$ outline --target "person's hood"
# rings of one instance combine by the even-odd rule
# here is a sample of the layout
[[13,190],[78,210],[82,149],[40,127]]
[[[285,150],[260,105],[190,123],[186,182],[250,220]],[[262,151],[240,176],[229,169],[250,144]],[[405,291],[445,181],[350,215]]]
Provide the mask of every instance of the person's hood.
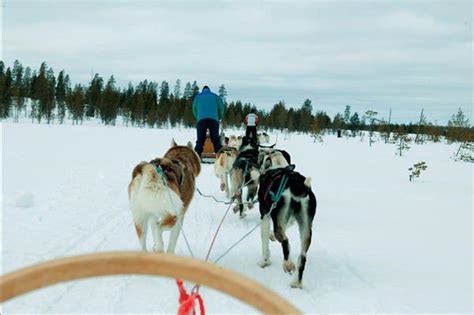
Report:
[[206,87],[205,89],[204,87],[201,93],[205,94],[210,93],[211,93],[211,92],[210,88]]

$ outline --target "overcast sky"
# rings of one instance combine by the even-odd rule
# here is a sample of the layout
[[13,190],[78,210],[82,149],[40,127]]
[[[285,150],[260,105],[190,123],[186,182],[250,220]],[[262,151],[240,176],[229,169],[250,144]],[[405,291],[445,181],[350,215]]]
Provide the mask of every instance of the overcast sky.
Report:
[[64,68],[74,83],[87,83],[95,71],[106,79],[113,74],[120,86],[146,79],[158,81],[166,80],[173,86],[178,77],[184,82],[197,80],[199,85],[207,84],[216,91],[220,84],[226,84],[229,100],[240,99],[267,110],[281,99],[289,106],[300,107],[306,98],[312,99],[314,110],[324,110],[331,114],[343,111],[346,104],[360,113],[372,108],[387,118],[390,107],[395,120],[416,121],[423,107],[429,121],[445,123],[460,106],[472,118],[472,23],[473,7],[471,1],[257,1],[53,1],[16,1],[3,1],[2,24],[2,60],[11,66],[15,59],[36,69],[45,60],[57,73]]

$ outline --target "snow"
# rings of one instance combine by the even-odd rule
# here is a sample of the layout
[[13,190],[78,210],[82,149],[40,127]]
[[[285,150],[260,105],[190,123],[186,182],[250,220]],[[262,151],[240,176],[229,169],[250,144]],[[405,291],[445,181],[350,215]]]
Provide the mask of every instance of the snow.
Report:
[[32,193],[28,192],[27,193],[23,193],[17,198],[15,203],[16,207],[23,208],[28,208],[33,206],[34,204],[34,196]]
[[[473,296],[472,253],[473,249],[472,234],[472,164],[454,161],[450,158],[459,146],[442,143],[411,144],[412,148],[401,157],[395,156],[396,146],[379,141],[368,147],[368,138],[337,138],[331,135],[325,136],[323,143],[314,143],[310,136],[302,134],[276,134],[271,134],[272,141],[278,138],[278,147],[289,151],[298,172],[311,177],[318,204],[313,230],[313,242],[309,250],[302,290],[289,288],[291,277],[283,272],[281,248],[278,243],[270,243],[273,264],[265,269],[256,266],[260,256],[260,232],[256,230],[219,262],[221,266],[240,272],[275,291],[306,313],[351,312],[378,313],[385,312],[408,313],[454,312],[471,313]],[[3,192],[2,197],[2,269],[4,273],[51,259],[87,253],[120,250],[139,250],[127,199],[127,188],[133,167],[142,160],[149,160],[163,154],[168,149],[173,136],[180,145],[195,140],[195,131],[191,129],[143,129],[120,126],[112,127],[91,124],[86,126],[2,123]],[[178,293],[173,279],[138,276],[115,276],[63,283],[33,292],[4,303],[2,313],[176,313]],[[196,193],[184,222],[184,229],[196,257],[203,259],[226,206]],[[232,213],[225,220],[211,256],[212,261],[259,222],[258,206],[243,219]],[[204,287],[201,291],[209,313],[251,313],[254,309],[228,296]],[[204,193],[226,200],[211,165],[203,165],[202,173],[197,180],[197,187]],[[418,161],[425,161],[429,167],[413,183],[408,180],[408,168]],[[296,261],[299,245],[297,227],[293,226],[289,232],[292,256]],[[181,234],[176,251],[178,255],[190,256]]]

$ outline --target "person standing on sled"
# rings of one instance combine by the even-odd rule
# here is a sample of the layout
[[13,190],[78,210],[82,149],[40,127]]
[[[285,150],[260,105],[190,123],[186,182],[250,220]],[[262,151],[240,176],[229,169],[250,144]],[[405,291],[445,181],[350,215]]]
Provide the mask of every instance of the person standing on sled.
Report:
[[210,137],[213,144],[214,150],[216,153],[220,150],[222,146],[219,135],[219,121],[224,117],[224,104],[219,96],[212,92],[208,86],[204,86],[201,93],[197,94],[193,100],[192,107],[193,114],[197,122],[196,128],[197,130],[197,139],[195,149],[199,156],[202,154],[207,130],[209,130]]
[[259,118],[257,114],[254,112],[256,112],[255,108],[252,108],[249,114],[246,116],[244,121],[246,125],[246,137],[249,137],[255,139],[253,140],[257,140],[257,131],[256,129],[259,122]]

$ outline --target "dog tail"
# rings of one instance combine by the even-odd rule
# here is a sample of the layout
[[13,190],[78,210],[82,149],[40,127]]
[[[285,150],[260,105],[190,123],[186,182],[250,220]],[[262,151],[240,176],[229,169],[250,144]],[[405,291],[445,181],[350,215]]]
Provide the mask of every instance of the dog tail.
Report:
[[311,188],[311,181],[312,181],[311,177],[307,177],[304,182],[304,185],[309,188]]

